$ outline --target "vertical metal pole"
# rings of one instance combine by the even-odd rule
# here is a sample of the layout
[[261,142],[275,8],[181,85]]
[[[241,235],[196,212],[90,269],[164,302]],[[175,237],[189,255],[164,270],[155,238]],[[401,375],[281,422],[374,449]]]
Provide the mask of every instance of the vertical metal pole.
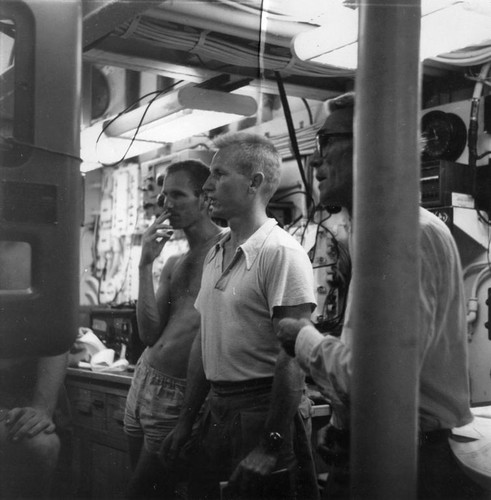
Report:
[[419,38],[420,34],[420,0],[363,0],[360,7],[359,60],[356,81],[354,226],[354,292],[353,301],[354,319],[352,427],[352,463],[353,497],[363,499],[415,499],[416,488],[418,381],[417,342],[417,311],[419,272],[418,249],[418,202],[419,180],[418,120],[420,104]]

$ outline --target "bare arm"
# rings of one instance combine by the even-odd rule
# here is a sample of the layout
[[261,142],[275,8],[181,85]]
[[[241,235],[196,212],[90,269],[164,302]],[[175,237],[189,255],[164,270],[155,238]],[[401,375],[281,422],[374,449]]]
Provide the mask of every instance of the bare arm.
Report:
[[[265,427],[267,431],[277,431],[284,435],[287,431],[294,415],[298,408],[304,387],[305,376],[297,363],[281,349],[276,365],[272,395],[272,401]],[[275,331],[277,333],[280,320],[285,317],[293,317],[299,319],[306,319],[310,317],[311,311],[311,304],[305,304],[301,306],[276,308],[273,323]]]
[[152,346],[160,337],[164,328],[168,321],[171,303],[171,274],[177,260],[177,256],[173,256],[168,259],[163,268],[160,275],[157,290],[154,290],[152,271],[152,264],[139,268],[139,292],[137,304],[137,315],[139,335],[143,343],[148,346]]
[[139,335],[143,343],[148,346],[153,345],[159,338],[167,322],[170,308],[170,288],[171,270],[176,258],[170,258],[165,264],[160,277],[157,292],[155,292],[153,282],[153,263],[171,236],[162,236],[162,231],[170,230],[170,226],[164,225],[164,220],[169,216],[165,211],[144,233],[142,241],[142,251],[139,266],[139,288],[137,306],[137,315]]
[[53,413],[57,402],[59,391],[63,383],[66,371],[68,352],[55,356],[39,358],[37,368],[37,379],[30,407],[14,408],[9,412],[7,419],[8,433],[10,438],[14,440],[19,440],[28,437],[32,437],[42,432],[50,433],[55,431],[55,426],[52,420]]
[[52,415],[56,406],[57,401],[60,388],[62,385],[65,377],[68,357],[68,353],[64,353],[57,356],[49,357],[43,357],[39,359],[37,373],[37,383],[32,402],[32,407],[46,408],[50,415]]
[[209,391],[210,385],[205,376],[202,359],[201,336],[201,332],[199,332],[194,339],[190,354],[188,365],[186,389],[183,404],[180,415],[180,419],[186,426],[191,427],[195,420],[201,407],[204,402]]
[[183,403],[178,422],[173,432],[170,433],[163,442],[160,452],[160,457],[166,466],[172,468],[173,462],[177,456],[181,447],[190,437],[193,425],[209,391],[209,383],[205,376],[202,359],[201,340],[201,333],[198,333],[195,338],[191,350],[188,365],[186,389]]

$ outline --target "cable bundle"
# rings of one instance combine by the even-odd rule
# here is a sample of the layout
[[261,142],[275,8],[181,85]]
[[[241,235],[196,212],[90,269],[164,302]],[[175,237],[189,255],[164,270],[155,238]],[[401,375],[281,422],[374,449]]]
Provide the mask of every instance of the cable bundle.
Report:
[[252,67],[258,67],[258,59],[260,58],[262,68],[273,71],[284,71],[289,74],[313,77],[342,77],[353,76],[353,71],[300,60],[293,55],[289,48],[270,44],[264,44],[264,51],[259,51],[259,41],[248,41],[240,38],[199,29],[142,16],[117,28],[115,34],[123,38],[139,40],[155,44],[161,47],[192,53],[201,58],[206,58],[237,66]]

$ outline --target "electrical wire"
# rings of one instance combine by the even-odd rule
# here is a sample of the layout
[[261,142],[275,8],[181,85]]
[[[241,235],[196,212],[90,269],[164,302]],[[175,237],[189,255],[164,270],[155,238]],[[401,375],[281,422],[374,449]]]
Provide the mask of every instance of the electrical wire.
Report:
[[309,124],[312,125],[313,125],[314,122],[313,119],[312,111],[308,103],[307,99],[303,98],[301,99],[305,106],[309,117]]
[[484,211],[476,209],[476,211],[479,221],[488,226],[491,225],[491,221],[490,220],[488,215],[488,217],[484,217],[482,212]]
[[136,129],[124,154],[118,161],[111,163],[102,163],[100,164],[106,167],[113,167],[124,161],[134,142],[137,141],[136,137],[143,123],[144,119],[150,108],[157,98],[164,94],[165,94],[183,82],[183,80],[179,80],[164,89],[150,92],[139,98],[132,103],[114,117],[106,122],[105,122],[99,135],[96,141],[96,149],[102,136],[109,126],[119,118],[133,109],[139,102],[148,97],[153,95],[152,99],[148,102]]
[[289,192],[278,197],[273,197],[272,202],[279,202],[284,199],[287,198],[296,194],[301,194],[305,195],[309,194],[305,191],[303,190],[295,190],[297,191]]
[[[113,167],[119,164],[125,160],[132,146],[136,139],[136,137],[143,123],[145,117],[150,108],[153,103],[159,96],[158,94],[153,97],[151,101],[147,104],[144,112],[131,139],[129,144],[126,150],[121,158],[115,162],[109,163],[100,163],[106,167]],[[105,130],[106,130],[107,126],[104,127],[99,136],[96,142],[96,148],[101,137]]]
[[119,136],[118,139],[121,140],[131,141],[136,142],[140,142],[153,144],[162,145],[166,145],[170,143],[164,141],[160,141],[152,140],[138,138],[134,135],[133,137],[129,138],[130,137]]
[[[302,229],[302,233],[298,239],[301,245],[304,246],[305,237],[307,230],[313,219],[313,215],[315,212],[315,210],[310,210],[307,214],[305,221],[298,224],[304,217],[302,213],[291,224],[286,227],[286,230],[294,237],[300,229]],[[294,194],[295,193],[290,193],[287,195]]]

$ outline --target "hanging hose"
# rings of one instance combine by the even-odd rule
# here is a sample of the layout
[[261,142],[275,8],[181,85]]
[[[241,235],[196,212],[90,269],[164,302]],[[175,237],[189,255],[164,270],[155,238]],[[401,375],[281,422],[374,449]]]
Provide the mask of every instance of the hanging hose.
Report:
[[480,101],[482,97],[483,83],[486,78],[487,77],[491,67],[491,63],[485,63],[482,67],[475,86],[471,102],[471,109],[468,136],[469,166],[475,169],[478,156],[477,151],[478,127],[478,114]]
[[311,191],[305,175],[297,140],[294,126],[291,113],[282,78],[279,72],[275,72],[275,76],[277,83],[287,126],[290,139],[291,145],[304,186],[307,197],[307,207],[309,208],[313,205],[313,201]]

